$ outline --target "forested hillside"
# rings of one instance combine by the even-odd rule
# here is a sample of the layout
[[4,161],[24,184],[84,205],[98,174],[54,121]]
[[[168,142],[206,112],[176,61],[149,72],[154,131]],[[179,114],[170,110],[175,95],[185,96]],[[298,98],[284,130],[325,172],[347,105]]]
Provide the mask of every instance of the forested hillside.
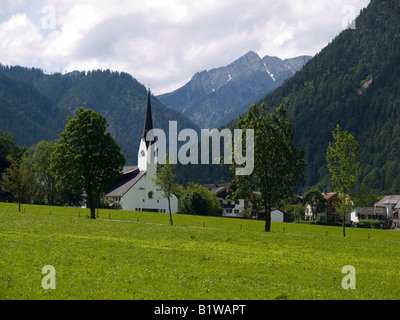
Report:
[[0,130],[12,132],[17,144],[29,146],[41,140],[53,140],[57,139],[58,133],[65,125],[67,116],[70,113],[58,107],[37,90],[30,85],[21,81],[14,80],[0,72]]
[[[136,164],[140,137],[143,129],[147,96],[147,89],[129,74],[116,72],[96,70],[97,71],[81,72],[76,71],[64,75],[58,74],[46,75],[41,70],[14,66],[16,67],[1,66],[0,73],[8,84],[7,88],[0,89],[0,93],[3,91],[1,107],[5,112],[0,121],[0,128],[13,133],[18,144],[29,146],[41,140],[52,140],[57,139],[59,133],[64,129],[66,117],[73,114],[74,110],[78,107],[90,108],[102,114],[107,118],[109,131],[120,145],[127,159],[128,164]],[[153,124],[155,128],[160,128],[168,132],[169,121],[178,121],[178,130],[185,128],[199,129],[194,123],[180,113],[166,107],[154,97],[152,98]]]
[[400,2],[396,0],[386,1],[372,0],[369,6],[362,11],[356,22],[356,29],[349,29],[342,32],[333,41],[311,60],[307,63],[305,67],[274,92],[268,95],[260,101],[274,108],[283,103],[287,109],[296,129],[296,144],[305,151],[308,165],[304,182],[299,190],[304,190],[312,186],[317,186],[322,190],[329,190],[329,177],[325,157],[328,144],[332,139],[332,132],[337,124],[352,133],[359,143],[359,158],[362,173],[359,182],[363,182],[382,193],[400,193],[400,164],[399,160],[400,150]]

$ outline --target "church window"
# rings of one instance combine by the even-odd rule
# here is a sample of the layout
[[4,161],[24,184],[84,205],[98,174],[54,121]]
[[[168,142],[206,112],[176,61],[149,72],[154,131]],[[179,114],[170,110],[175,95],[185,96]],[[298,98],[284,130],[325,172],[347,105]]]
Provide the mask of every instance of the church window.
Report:
[[148,198],[151,199],[153,199],[154,194],[151,190],[148,194]]

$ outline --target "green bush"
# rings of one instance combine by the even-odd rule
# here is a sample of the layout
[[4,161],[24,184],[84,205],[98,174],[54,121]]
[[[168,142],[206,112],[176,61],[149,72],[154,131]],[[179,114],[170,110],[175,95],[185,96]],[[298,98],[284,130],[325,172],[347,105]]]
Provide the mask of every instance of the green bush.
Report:
[[378,220],[359,220],[361,221],[357,222],[357,227],[360,228],[370,228],[379,229],[382,223],[384,222],[382,222]]
[[[343,226],[342,222],[339,221],[335,222],[331,221],[333,222],[325,222],[319,221],[312,224],[327,226],[334,226],[341,227]],[[345,227],[350,227],[353,225],[350,223],[345,223]]]
[[187,189],[184,193],[179,199],[178,205],[178,209],[180,213],[193,215],[216,216],[221,216],[223,210],[221,204],[213,192],[209,190],[204,188],[200,185],[194,183],[190,183]]

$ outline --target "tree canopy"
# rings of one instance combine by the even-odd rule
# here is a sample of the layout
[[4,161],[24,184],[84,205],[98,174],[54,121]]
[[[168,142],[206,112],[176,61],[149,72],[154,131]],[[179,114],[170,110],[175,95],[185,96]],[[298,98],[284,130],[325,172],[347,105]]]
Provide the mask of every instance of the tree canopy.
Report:
[[99,200],[100,193],[104,192],[112,180],[119,176],[125,163],[125,158],[118,145],[107,131],[107,123],[105,117],[90,109],[79,108],[75,112],[75,117],[69,118],[65,128],[56,144],[55,150],[51,154],[50,164],[51,172],[55,175],[58,186],[73,185],[79,186],[86,194],[87,204],[91,212],[91,218],[95,220],[95,211],[96,205]]
[[180,198],[178,203],[180,212],[186,214],[198,215],[211,216],[221,216],[223,211],[222,206],[220,202],[212,191],[202,187],[201,185],[194,183],[189,183],[189,184],[186,190]]
[[[261,197],[253,201],[256,208],[264,207],[266,215],[265,231],[269,232],[271,227],[271,210],[273,206],[286,197],[294,195],[292,189],[301,180],[306,166],[304,152],[297,149],[293,143],[293,139],[295,134],[291,121],[287,118],[285,108],[281,104],[276,110],[272,110],[265,104],[258,105],[254,104],[249,109],[245,117],[239,117],[238,124],[239,129],[254,129],[254,146],[244,146],[243,151],[247,148],[254,148],[254,170],[252,174],[248,176],[235,176],[234,183],[237,189],[235,193],[241,196],[246,193],[249,198],[252,191],[257,190],[261,192]],[[229,167],[230,172],[235,172],[237,165],[234,164]]]
[[341,129],[338,124],[333,133],[333,137],[334,141],[329,143],[326,155],[328,169],[331,174],[331,181],[339,198],[339,202],[336,209],[343,221],[343,234],[345,237],[345,223],[346,217],[351,211],[353,207],[352,201],[351,201],[349,196],[353,191],[358,177],[360,173],[359,166],[359,162],[356,161],[356,152],[358,145],[358,143],[351,134]]
[[[10,167],[5,170],[6,174],[4,179],[0,183],[0,188],[1,186],[16,198],[19,204],[19,213],[21,210],[21,203],[24,201],[29,201],[31,196],[33,196],[36,190],[35,178],[33,174],[26,164],[22,159],[17,159],[11,156],[7,158],[10,163]],[[28,157],[30,155],[26,153],[24,156]]]
[[178,185],[175,181],[175,175],[173,171],[176,165],[170,163],[169,157],[167,155],[166,159],[166,163],[163,165],[158,165],[157,167],[156,178],[154,182],[162,191],[163,196],[168,200],[168,205],[170,217],[170,224],[173,225],[173,221],[172,217],[170,201],[172,196],[173,196],[175,191],[178,189]]

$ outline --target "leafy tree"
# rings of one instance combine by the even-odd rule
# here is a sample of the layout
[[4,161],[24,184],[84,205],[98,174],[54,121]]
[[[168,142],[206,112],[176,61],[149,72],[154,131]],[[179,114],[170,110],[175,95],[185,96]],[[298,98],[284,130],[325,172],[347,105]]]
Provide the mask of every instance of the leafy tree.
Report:
[[358,143],[351,134],[341,129],[338,124],[333,133],[333,137],[334,141],[329,143],[326,156],[328,169],[331,174],[331,180],[339,199],[338,203],[335,206],[343,222],[343,235],[345,238],[345,226],[346,216],[350,213],[354,206],[349,196],[352,192],[359,175],[359,164],[356,160],[356,152],[358,145]]
[[[25,164],[22,160],[18,161],[15,157],[8,157],[8,161],[11,163],[10,167],[5,170],[6,172],[5,178],[0,182],[0,186],[2,186],[17,199],[19,206],[19,212],[21,212],[21,203],[25,200],[32,196],[35,192],[36,185],[34,176],[29,168]],[[25,157],[29,157],[28,153]]]
[[77,207],[81,207],[85,202],[84,196],[83,196],[81,187],[76,184],[75,185],[65,184],[56,184],[57,195],[56,198],[56,205],[69,206]]
[[303,218],[304,220],[304,213],[305,215],[304,207],[300,204],[290,204],[288,205],[283,207],[283,211],[289,214],[293,220],[293,221],[299,223]]
[[316,217],[317,213],[321,213],[322,212],[326,209],[327,203],[326,199],[319,189],[313,188],[311,189],[305,193],[303,198],[306,203],[310,205],[311,208],[312,218],[313,223],[316,219]]
[[305,210],[303,205],[300,201],[298,197],[299,196],[294,195],[294,196],[283,199],[279,202],[277,207],[281,209],[286,213],[290,215],[293,220],[293,221],[298,223],[302,220],[304,219],[305,214]]
[[2,131],[0,128],[0,158],[6,159],[9,155],[17,159],[20,159],[25,152],[26,148],[21,147],[16,144],[13,137],[12,133],[6,131]]
[[58,186],[69,185],[77,185],[80,189],[85,191],[87,199],[87,203],[90,209],[92,219],[95,219],[95,210],[100,193],[104,191],[112,180],[120,175],[122,168],[125,163],[125,158],[119,147],[110,134],[106,132],[107,126],[105,117],[90,109],[79,108],[75,112],[75,117],[69,118],[65,129],[61,134],[54,151],[52,152],[50,160],[50,170],[55,175]]
[[251,218],[251,212],[252,214],[251,208],[247,207],[243,207],[239,212],[239,214],[242,218],[247,219]]
[[221,216],[223,211],[221,203],[213,192],[205,188],[204,189],[201,185],[190,182],[184,194],[179,200],[179,210],[181,213],[197,215],[212,216]]
[[[252,174],[248,176],[236,176],[234,179],[234,184],[237,188],[235,193],[239,194],[243,197],[244,193],[250,198],[252,190],[257,190],[261,192],[261,196],[253,201],[255,208],[264,208],[266,213],[265,232],[271,232],[271,210],[274,204],[285,198],[293,195],[292,188],[301,180],[306,165],[304,152],[297,149],[292,141],[295,133],[291,121],[287,118],[285,109],[282,104],[277,108],[276,112],[272,112],[264,103],[260,105],[252,105],[249,109],[245,117],[239,117],[238,124],[238,129],[254,129],[254,146],[246,146],[242,149],[250,148],[254,148],[254,170]],[[235,163],[229,167],[230,172],[234,173],[238,165]]]
[[154,179],[154,183],[161,188],[163,196],[168,200],[168,205],[170,217],[170,224],[173,225],[173,221],[172,217],[170,201],[173,195],[178,188],[178,184],[175,181],[175,175],[172,171],[175,169],[175,165],[170,163],[169,157],[167,156],[165,165],[158,165],[156,175],[156,179]]
[[181,207],[182,213],[186,214],[197,215],[208,215],[207,200],[207,198],[203,196],[200,192],[195,190],[193,190],[186,192],[186,193],[182,199],[182,205]]
[[56,189],[56,180],[54,176],[50,171],[50,157],[55,148],[55,142],[40,141],[39,143],[31,148],[32,153],[32,157],[29,158],[29,166],[35,176],[39,192],[41,196],[45,199],[45,203],[49,205],[55,205],[56,203],[57,190]]

